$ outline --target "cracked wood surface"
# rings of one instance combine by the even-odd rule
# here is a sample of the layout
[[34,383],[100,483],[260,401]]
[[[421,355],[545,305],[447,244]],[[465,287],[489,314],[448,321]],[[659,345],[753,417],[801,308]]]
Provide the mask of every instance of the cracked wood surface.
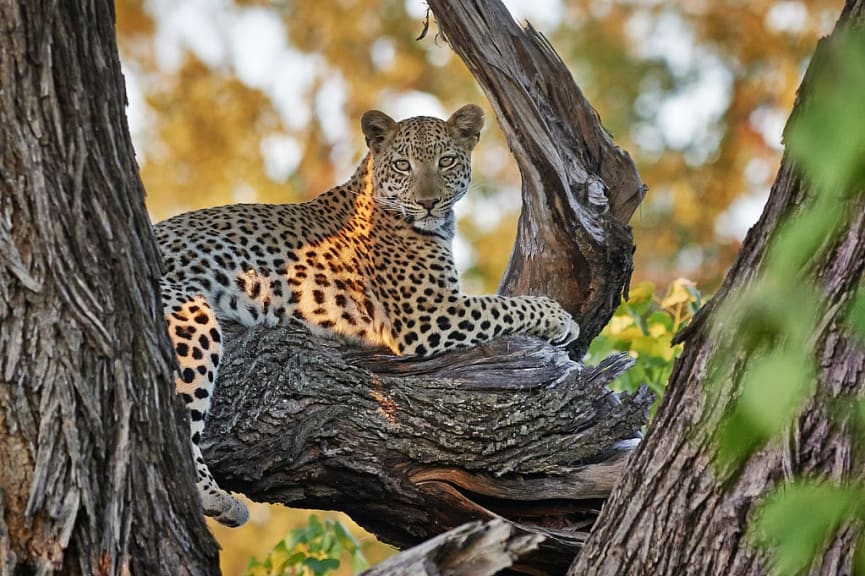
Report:
[[58,2],[0,0],[0,451],[0,574],[212,574],[218,572],[218,549],[200,515],[186,437],[177,423],[171,373],[171,350],[158,297],[159,256],[152,233],[125,118],[125,92],[115,40],[113,5],[109,0]]
[[341,348],[332,342],[313,337],[300,327],[248,329],[228,325],[220,383],[203,443],[206,458],[221,484],[259,501],[278,502],[291,506],[342,510],[382,540],[400,547],[409,547],[468,521],[501,517],[511,520],[524,533],[546,536],[537,553],[524,561],[549,568],[549,573],[562,573],[571,562],[602,502],[620,476],[646,417],[650,395],[616,396],[604,386],[633,363],[626,355],[613,356],[596,367],[584,367],[570,360],[566,352],[529,338],[513,338],[426,361],[409,361]]

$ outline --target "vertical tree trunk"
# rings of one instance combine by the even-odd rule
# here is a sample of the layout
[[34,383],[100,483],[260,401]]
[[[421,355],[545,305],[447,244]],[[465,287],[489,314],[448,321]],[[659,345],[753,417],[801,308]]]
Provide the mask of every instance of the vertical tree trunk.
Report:
[[125,94],[115,41],[111,0],[0,0],[0,574],[201,574],[218,572],[215,544],[205,528],[195,494],[188,448],[176,426],[170,352],[156,290],[159,266],[125,118]]
[[[820,260],[812,263],[804,280],[815,284],[827,302],[815,325],[814,356],[818,366],[816,391],[787,438],[772,443],[750,458],[730,484],[721,483],[711,463],[715,449],[710,437],[726,407],[740,393],[737,377],[715,390],[710,403],[704,390],[708,363],[718,343],[710,332],[712,324],[725,321],[714,312],[754,278],[764,264],[768,244],[780,221],[790,216],[812,192],[789,158],[785,157],[760,221],[748,235],[738,259],[717,295],[688,328],[686,347],[673,372],[664,401],[641,447],[634,453],[628,474],[613,492],[587,544],[568,574],[616,575],[637,574],[669,575],[690,574],[735,576],[765,574],[768,562],[747,540],[744,533],[762,496],[792,475],[818,476],[840,481],[865,476],[865,466],[854,450],[854,431],[849,423],[831,423],[839,404],[865,392],[865,349],[842,327],[845,304],[859,287],[865,265],[865,198],[852,194],[843,228]],[[848,527],[836,535],[810,573],[823,575],[852,574],[857,529]],[[837,27],[861,27],[865,21],[865,1],[849,0]],[[808,101],[810,69],[800,90],[795,112]],[[736,373],[745,373],[750,360],[744,352],[736,360]],[[820,65],[825,39],[812,60],[811,68]]]

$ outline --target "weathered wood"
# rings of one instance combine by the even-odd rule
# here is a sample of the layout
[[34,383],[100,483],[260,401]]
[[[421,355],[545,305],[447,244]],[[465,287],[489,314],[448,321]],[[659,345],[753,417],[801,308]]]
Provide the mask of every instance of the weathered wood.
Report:
[[[114,16],[107,2],[44,3],[0,1],[4,49],[0,57],[2,148],[0,243],[3,247],[0,310],[4,367],[0,452],[3,517],[0,545],[3,568],[74,573],[203,573],[215,570],[213,542],[204,533],[191,487],[192,471],[170,409],[169,357],[153,288],[158,271],[123,113],[123,92],[111,25]],[[216,444],[207,453],[226,485],[266,500],[347,510],[386,540],[407,545],[471,519],[507,516],[515,527],[547,537],[530,562],[534,571],[561,572],[570,561],[622,467],[645,418],[648,396],[616,398],[604,386],[631,363],[627,357],[612,357],[596,368],[580,366],[559,350],[520,337],[431,361],[411,363],[342,350],[290,328],[233,333],[209,430]],[[629,159],[612,146],[571,81],[536,92],[526,82],[500,89],[536,104],[535,115],[508,115],[495,103],[527,177],[520,237],[503,292],[546,293],[558,298],[583,321],[584,334],[573,352],[577,358],[614,309],[630,275],[632,243],[625,221],[645,192]],[[518,38],[536,68],[555,55],[540,36],[528,30]],[[567,118],[580,106],[576,129],[558,133],[549,112]],[[498,4],[489,21],[515,30],[511,17]],[[466,19],[446,33],[473,25]],[[532,79],[538,68],[521,73]]]
[[513,525],[500,520],[492,520],[485,523],[473,522],[450,531],[386,560],[377,566],[362,573],[362,576],[437,576],[444,574],[451,576],[482,576],[498,574],[502,570],[511,566],[516,559],[537,548],[542,536],[521,534]]
[[[857,433],[848,423],[831,421],[839,406],[865,393],[865,349],[844,327],[842,317],[846,304],[861,284],[865,262],[865,200],[860,191],[849,195],[843,221],[838,221],[839,233],[823,255],[816,255],[803,274],[802,281],[813,283],[826,300],[814,325],[813,348],[818,374],[813,397],[787,435],[753,455],[732,480],[722,483],[711,463],[716,449],[711,437],[730,401],[740,393],[741,376],[747,372],[752,355],[743,345],[729,362],[732,374],[713,390],[711,402],[704,394],[708,363],[719,344],[713,324],[726,321],[717,314],[727,300],[737,297],[762,269],[774,230],[803,206],[813,190],[788,156],[784,158],[760,221],[750,230],[739,256],[718,293],[682,336],[687,345],[673,372],[664,399],[641,447],[636,452],[626,476],[606,505],[588,544],[568,574],[575,575],[666,575],[693,574],[733,576],[760,575],[768,573],[767,560],[745,540],[746,529],[762,496],[792,476],[825,477],[838,481],[865,478],[865,462],[856,455]],[[809,575],[853,574],[857,527],[842,530],[828,543]],[[810,79],[824,59],[825,39],[814,56],[800,91],[793,114],[808,104]],[[838,26],[865,26],[865,1],[848,0]]]
[[560,573],[567,569],[602,501],[620,475],[648,411],[649,394],[615,397],[604,385],[633,363],[627,355],[613,356],[597,367],[583,367],[569,359],[566,352],[529,338],[514,338],[424,361],[409,361],[339,348],[335,343],[312,336],[299,327],[245,329],[229,325],[219,387],[203,442],[206,457],[220,484],[261,501],[277,502],[292,506],[342,510],[381,539],[400,547],[411,546],[470,520],[503,517],[517,522],[524,530],[548,536],[538,557],[531,560]]
[[218,572],[216,547],[201,518],[187,445],[175,422],[171,353],[155,286],[160,269],[125,119],[125,92],[115,40],[113,6],[109,0],[64,1],[0,0],[0,574],[204,574]]

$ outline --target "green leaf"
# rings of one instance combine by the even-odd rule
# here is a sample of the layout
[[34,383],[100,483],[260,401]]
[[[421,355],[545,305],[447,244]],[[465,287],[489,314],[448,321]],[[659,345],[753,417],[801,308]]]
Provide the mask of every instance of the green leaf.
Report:
[[842,216],[843,203],[840,198],[835,198],[823,191],[817,200],[801,214],[786,221],[774,236],[769,254],[769,271],[775,278],[787,282],[793,282],[809,261],[820,253],[819,247],[827,246],[838,229],[837,223]]
[[285,539],[278,541],[273,550],[273,553],[288,553],[289,549],[287,543]]
[[865,574],[865,531],[861,535],[856,547],[854,559],[854,574],[861,575]]
[[334,525],[334,532],[339,541],[348,552],[352,553],[359,548],[359,543],[355,537],[344,527],[342,523],[337,521]]
[[[735,349],[748,350],[772,348],[785,341],[788,347],[799,349],[804,355],[807,348],[807,342],[812,332],[819,305],[819,300],[813,288],[800,282],[793,284],[779,281],[775,278],[762,276],[740,294],[730,298],[718,312],[718,317],[726,319],[720,326],[735,337]],[[726,362],[732,350],[722,348],[717,351],[713,362]],[[795,302],[795,306],[791,306],[790,302]]]
[[756,450],[792,422],[814,385],[813,363],[801,354],[777,348],[765,355],[752,358],[740,385],[741,395],[734,401],[731,413],[722,422],[717,433],[719,465],[724,469],[736,468]]
[[258,571],[255,569],[261,568],[262,564],[254,557],[250,557],[247,563],[243,576],[253,576]]
[[310,558],[306,558],[303,563],[303,564],[311,570],[315,576],[322,576],[331,571],[338,569],[340,564],[339,560],[328,558],[324,559]]
[[329,523],[325,528],[320,539],[318,549],[328,555],[332,554],[334,545],[337,544],[337,540],[334,535],[332,530],[332,526]]
[[771,552],[771,569],[773,576],[794,576],[805,572],[821,550],[842,524],[861,511],[862,491],[851,488],[839,487],[817,482],[799,482],[784,487],[777,491],[759,507],[751,533],[758,545]]
[[[651,303],[645,304],[645,309],[639,311],[636,307],[629,304],[625,304],[624,307],[625,312],[631,317],[634,323],[644,335],[646,332],[646,327],[642,315],[648,312],[648,308]],[[644,305],[640,305],[641,309]]]
[[356,552],[351,555],[352,569],[355,574],[361,572],[369,567],[369,563],[359,549],[357,549]]
[[666,312],[658,310],[653,312],[648,316],[647,323],[651,334],[653,325],[659,325],[665,327],[668,332],[672,332],[673,326],[673,318]]
[[285,564],[288,566],[296,566],[301,565],[308,556],[308,553],[305,551],[297,551],[287,557]]
[[860,31],[849,31],[844,35],[838,34],[832,45],[824,55],[825,61],[820,63],[809,83],[810,95],[803,104],[801,113],[793,119],[785,134],[788,151],[820,187],[830,190],[846,190],[863,184],[865,173],[861,159],[865,153],[865,117],[861,112],[861,104],[865,99],[865,35]]

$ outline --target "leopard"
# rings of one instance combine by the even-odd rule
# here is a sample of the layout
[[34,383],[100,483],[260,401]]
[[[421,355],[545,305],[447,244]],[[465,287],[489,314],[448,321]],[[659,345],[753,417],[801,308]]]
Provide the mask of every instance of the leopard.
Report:
[[397,121],[379,110],[368,111],[361,117],[361,129],[368,149],[350,179],[306,202],[279,204],[234,204],[183,213],[153,225],[164,268],[160,289],[168,331],[177,361],[175,389],[187,408],[190,424],[189,439],[203,513],[228,526],[240,526],[248,520],[247,506],[217,484],[203,457],[200,445],[224,348],[222,326],[231,321],[250,327],[300,322],[312,333],[371,348],[379,348],[396,356],[425,358],[487,342],[508,335],[523,334],[537,336],[557,346],[566,346],[579,336],[579,325],[558,302],[545,296],[463,295],[451,245],[455,234],[454,205],[469,192],[471,177],[471,154],[480,137],[485,118],[481,107],[468,103],[445,120],[423,115]]

